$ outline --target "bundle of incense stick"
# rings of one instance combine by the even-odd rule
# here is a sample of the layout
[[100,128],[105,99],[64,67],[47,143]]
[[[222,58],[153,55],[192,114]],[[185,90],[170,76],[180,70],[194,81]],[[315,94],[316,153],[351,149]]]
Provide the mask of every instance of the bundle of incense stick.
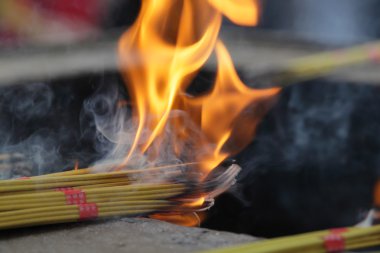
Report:
[[313,253],[336,252],[343,252],[349,250],[363,249],[380,245],[380,225],[363,228],[355,227],[334,229],[291,236],[284,237],[240,245],[231,247],[199,252],[200,253],[289,253],[302,252]]
[[[212,198],[222,187],[227,188],[234,183],[234,179],[240,168],[234,165],[224,169],[223,173],[208,177],[205,181],[197,182],[184,178],[181,166],[175,165],[148,169],[120,171],[94,174],[91,169],[83,169],[34,177],[5,180],[0,181],[0,229],[5,229],[46,224],[79,221],[87,219],[117,216],[137,216],[156,212],[171,213],[186,213],[199,211],[209,208],[212,203],[211,198],[204,201],[195,201],[205,197]],[[157,181],[151,181],[152,176]],[[182,181],[177,178],[182,176]]]
[[353,65],[368,62],[380,62],[380,40],[367,44],[326,52],[313,54],[313,55],[302,57],[289,61],[285,65],[269,71],[259,74],[253,78],[255,86],[262,87],[267,87],[284,86],[298,82],[313,79],[328,74],[334,70],[347,67]]

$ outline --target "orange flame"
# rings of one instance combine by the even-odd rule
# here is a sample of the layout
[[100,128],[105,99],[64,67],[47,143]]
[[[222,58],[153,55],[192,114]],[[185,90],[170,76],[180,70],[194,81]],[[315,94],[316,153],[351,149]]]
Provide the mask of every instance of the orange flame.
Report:
[[[260,90],[248,88],[239,78],[234,68],[232,61],[225,47],[221,41],[217,41],[216,50],[218,62],[218,75],[212,92],[204,97],[192,99],[187,99],[187,102],[190,107],[201,107],[201,127],[202,131],[206,136],[209,142],[215,144],[213,151],[206,154],[199,158],[205,170],[209,170],[214,168],[228,156],[239,151],[251,141],[257,125],[264,114],[268,106],[262,108],[258,107],[268,102],[280,90],[276,88]],[[246,110],[244,115],[241,113]],[[229,144],[227,148],[225,144]]]
[[237,24],[242,25],[246,25],[253,26],[257,24],[259,20],[259,15],[258,0],[222,0],[224,1],[218,0],[207,0],[211,5],[221,12],[226,16],[232,21]]
[[158,213],[149,215],[150,218],[157,219],[172,223],[179,225],[191,227],[200,226],[201,222],[203,221],[205,217],[204,213],[200,212],[196,213],[194,212],[190,212],[188,213],[171,213],[167,214],[163,213]]
[[[238,77],[226,48],[218,38],[223,14],[239,25],[255,25],[258,21],[258,4],[256,0],[143,0],[140,13],[134,25],[121,37],[118,48],[122,72],[129,90],[135,107],[136,131],[135,139],[122,165],[126,164],[134,153],[147,154],[152,160],[160,153],[160,149],[172,148],[174,153],[182,160],[184,155],[191,153],[191,159],[198,161],[205,176],[228,156],[240,150],[251,141],[257,124],[267,109],[267,103],[280,89],[257,90],[246,87]],[[185,91],[196,74],[209,58],[215,49],[218,61],[218,76],[212,91],[204,96],[192,98],[185,95]],[[170,146],[165,135],[165,129],[170,127]],[[172,117],[174,112],[181,112],[185,117]]]
[[205,197],[200,197],[186,204],[184,204],[184,207],[195,207],[202,206],[205,201]]

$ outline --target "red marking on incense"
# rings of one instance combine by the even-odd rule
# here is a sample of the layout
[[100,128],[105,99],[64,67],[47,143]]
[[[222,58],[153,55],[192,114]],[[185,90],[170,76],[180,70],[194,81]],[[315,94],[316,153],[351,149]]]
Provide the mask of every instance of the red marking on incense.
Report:
[[335,229],[331,229],[329,234],[323,237],[324,241],[324,246],[327,252],[332,253],[343,252],[345,249],[345,240],[343,236],[342,237],[342,233],[346,232],[349,230],[346,228],[337,228]]
[[80,204],[78,205],[79,215],[79,219],[81,220],[86,219],[90,219],[98,217],[98,208],[96,204],[94,203],[88,203],[84,204]]

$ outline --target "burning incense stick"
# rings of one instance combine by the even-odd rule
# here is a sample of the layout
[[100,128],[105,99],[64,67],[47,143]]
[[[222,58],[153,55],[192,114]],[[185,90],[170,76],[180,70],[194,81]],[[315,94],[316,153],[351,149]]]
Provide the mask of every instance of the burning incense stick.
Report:
[[155,211],[176,209],[182,203],[166,200],[183,194],[187,189],[183,184],[172,184],[152,183],[136,184],[117,186],[109,186],[83,189],[77,188],[62,188],[56,189],[28,191],[15,194],[8,192],[0,196],[0,229],[55,223],[76,221],[90,218],[105,217],[109,217],[117,215],[141,215]]
[[[159,166],[143,168],[136,170],[137,169],[133,170],[131,169],[122,171],[112,172],[115,174],[121,174],[119,175],[128,174],[140,173],[153,172],[167,172],[171,170],[177,170],[184,167],[189,166],[194,166],[199,165],[199,162],[189,162],[187,163],[175,164],[171,164]],[[35,178],[47,177],[62,176],[78,175],[87,174],[102,174],[100,173],[93,173],[96,172],[95,168],[91,167],[89,168],[84,168],[73,170],[42,175],[34,177]],[[102,166],[102,170],[108,170],[113,171],[113,169],[119,166],[113,162],[114,163],[104,164]]]
[[23,213],[11,212],[6,212],[0,219],[0,229],[5,229],[10,228],[21,227],[39,224],[52,224],[56,223],[78,221],[91,218],[101,218],[124,215],[139,215],[170,207],[170,202],[160,201],[145,202],[141,201],[122,201],[118,202],[108,202],[93,204],[84,204],[76,206],[72,205],[65,205],[52,207],[24,209]]
[[74,174],[64,173],[56,175],[46,176],[40,176],[28,178],[21,180],[16,179],[0,181],[0,192],[20,191],[40,189],[45,189],[57,187],[83,186],[88,185],[104,183],[123,183],[128,184],[132,181],[136,181],[135,177],[139,177],[140,181],[145,175],[154,176],[158,176],[164,171],[166,176],[175,176],[181,174],[178,164],[176,167],[156,168],[138,170],[122,171],[103,173],[95,173],[93,174],[89,173],[88,169],[80,170],[78,174]]
[[26,208],[32,208],[44,206],[65,205],[69,200],[68,198],[77,196],[86,200],[83,202],[97,203],[97,202],[141,199],[145,200],[158,199],[165,199],[176,196],[184,192],[186,188],[182,185],[148,185],[133,185],[125,186],[103,187],[85,190],[75,189],[70,189],[61,191],[59,190],[53,190],[45,192],[36,192],[24,194],[5,196],[0,196],[0,211],[15,210]]
[[[190,178],[177,179],[181,174],[180,165],[146,169],[92,174],[90,169],[84,169],[73,171],[20,179],[4,180],[0,182],[0,229],[4,229],[36,225],[78,221],[90,218],[102,218],[122,215],[133,216],[160,212],[169,213],[191,213],[209,208],[214,203],[210,199],[234,183],[234,179],[240,168],[235,165],[211,175],[204,182],[194,181]],[[152,176],[158,176],[164,172],[165,177],[154,181],[149,181]]]

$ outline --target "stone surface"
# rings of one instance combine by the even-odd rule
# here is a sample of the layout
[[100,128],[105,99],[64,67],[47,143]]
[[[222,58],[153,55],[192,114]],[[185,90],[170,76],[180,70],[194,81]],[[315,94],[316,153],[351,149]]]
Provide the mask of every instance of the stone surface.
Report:
[[67,252],[96,253],[106,252],[161,253],[195,252],[199,250],[220,247],[242,243],[252,242],[258,239],[247,235],[242,235],[199,228],[195,228],[183,227],[156,220],[141,218],[122,218],[116,220],[96,222],[90,222],[74,224],[65,224],[23,229],[18,229],[0,232],[0,252],[17,252],[40,253],[44,252],[55,253]]

